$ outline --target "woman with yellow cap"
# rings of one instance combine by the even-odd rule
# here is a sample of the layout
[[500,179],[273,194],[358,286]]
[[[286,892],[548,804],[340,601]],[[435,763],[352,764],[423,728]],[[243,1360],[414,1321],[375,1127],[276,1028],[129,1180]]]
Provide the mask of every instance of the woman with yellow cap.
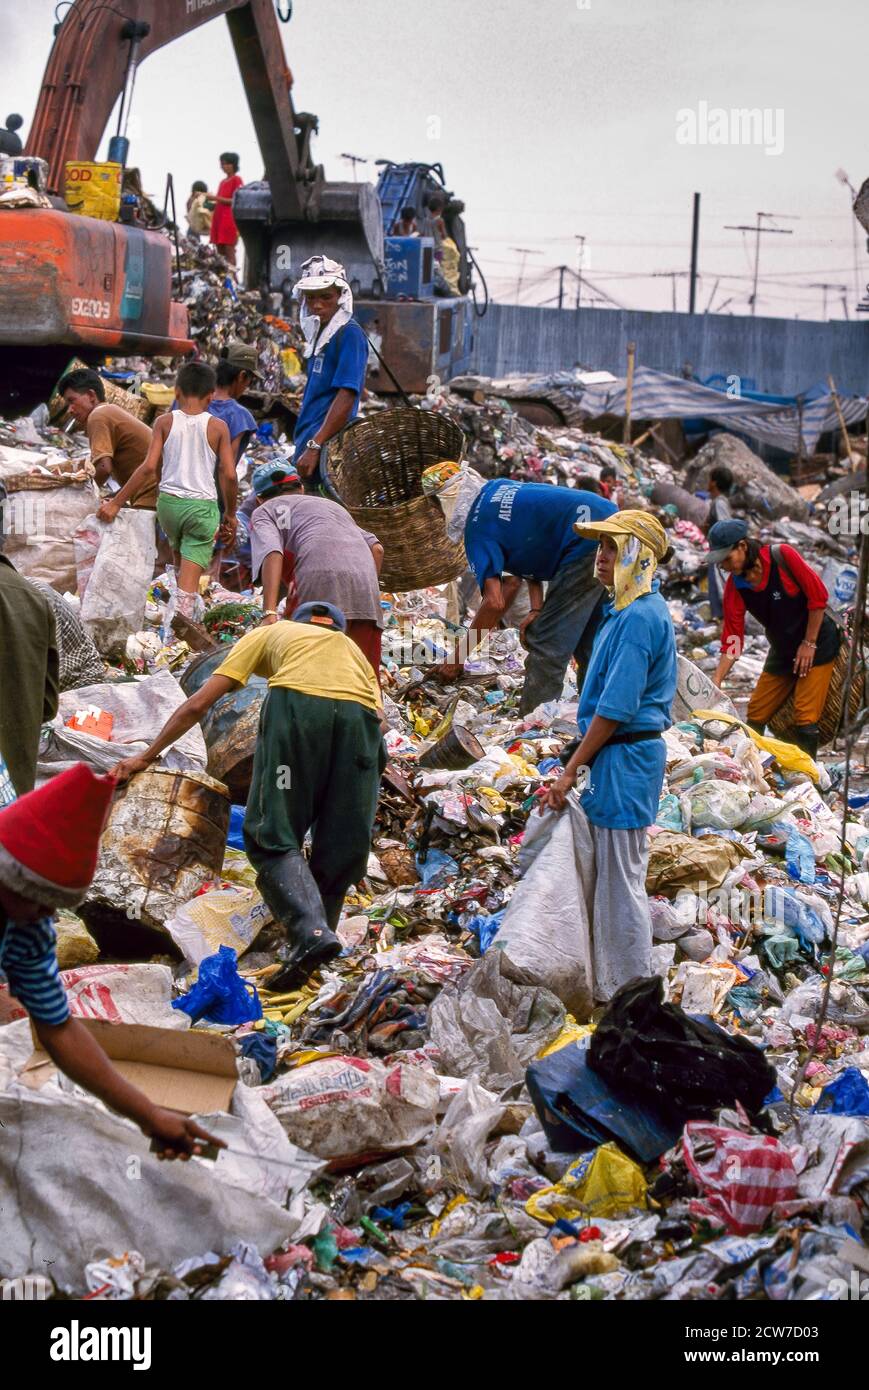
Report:
[[561,811],[582,767],[590,768],[589,783],[579,798],[594,849],[594,863],[583,864],[583,883],[592,929],[595,998],[605,1002],[630,979],[649,975],[652,932],[645,881],[648,852],[647,829],[656,819],[667,757],[661,733],[671,725],[671,708],[677,685],[676,646],[670,614],[655,577],[656,567],[670,555],[665,531],[655,517],[641,511],[628,510],[596,523],[575,526],[579,535],[597,540],[596,575],[609,593],[580,698],[578,713],[579,739],[561,777],[548,788],[543,805]]

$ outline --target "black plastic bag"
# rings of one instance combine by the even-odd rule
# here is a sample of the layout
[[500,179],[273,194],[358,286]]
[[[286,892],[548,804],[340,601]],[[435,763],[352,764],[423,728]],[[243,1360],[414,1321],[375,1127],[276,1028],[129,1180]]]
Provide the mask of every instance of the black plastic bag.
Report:
[[632,981],[617,991],[591,1039],[589,1066],[623,1094],[632,1090],[646,1099],[655,1098],[670,1111],[686,1119],[709,1118],[720,1108],[739,1101],[750,1115],[755,1115],[776,1084],[776,1074],[757,1047],[743,1038],[726,1033],[710,1019],[691,1016],[675,1005],[663,1003],[663,980],[657,976]]

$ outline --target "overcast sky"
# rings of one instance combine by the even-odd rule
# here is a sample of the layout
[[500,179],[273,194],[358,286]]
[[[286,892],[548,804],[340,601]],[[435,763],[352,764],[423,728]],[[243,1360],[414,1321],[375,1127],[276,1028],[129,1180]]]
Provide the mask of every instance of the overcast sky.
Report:
[[[341,154],[443,163],[449,187],[465,201],[468,232],[497,300],[516,300],[521,258],[514,248],[528,248],[520,301],[541,304],[557,295],[559,264],[577,265],[577,234],[586,236],[586,294],[600,293],[629,308],[670,308],[674,281],[678,308],[687,308],[692,196],[702,193],[699,307],[747,313],[755,239],[724,225],[753,223],[758,210],[782,215],[773,225],[794,233],[762,236],[758,313],[820,318],[824,293],[813,281],[842,286],[850,315],[869,278],[865,233],[855,240],[849,193],[833,176],[842,167],[857,188],[869,172],[864,65],[869,46],[869,7],[862,0],[503,0],[295,0],[293,19],[280,29],[294,78],[295,107],[320,115],[316,155],[333,179],[353,177]],[[141,166],[146,188],[161,199],[167,170],[185,193],[194,178],[218,179],[217,155],[227,147],[241,152],[243,177],[259,178],[262,167],[225,20],[220,16],[146,60],[136,83],[131,161]],[[54,0],[3,1],[2,87],[6,109],[22,111],[28,129],[52,38]],[[757,143],[738,143],[743,130],[715,112],[742,108],[766,112]],[[842,289],[827,290],[828,317],[843,317]],[[118,9],[133,14],[135,0],[114,0]],[[359,175],[377,178],[373,165]]]

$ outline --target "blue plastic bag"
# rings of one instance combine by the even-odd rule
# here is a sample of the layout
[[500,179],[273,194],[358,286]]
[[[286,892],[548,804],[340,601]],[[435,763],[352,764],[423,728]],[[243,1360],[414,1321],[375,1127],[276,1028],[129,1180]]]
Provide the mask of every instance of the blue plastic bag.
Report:
[[233,804],[230,809],[230,818],[227,842],[228,847],[244,851],[245,847],[242,831],[243,823],[246,812],[246,807]]
[[683,1128],[683,1121],[666,1113],[659,1102],[638,1095],[635,1088],[618,1091],[588,1065],[589,1038],[583,1038],[531,1063],[526,1072],[526,1085],[549,1144],[556,1152],[578,1153],[613,1140],[630,1155],[642,1163],[651,1163],[676,1143]]
[[188,1013],[194,1023],[202,1019],[215,1023],[235,1025],[262,1018],[262,1007],[256,988],[247,986],[238,974],[236,951],[223,944],[216,953],[203,959],[200,964],[197,982],[187,994],[172,1002],[172,1007]]
[[813,848],[809,840],[793,826],[789,826],[785,854],[787,871],[790,877],[806,885],[815,884],[815,858]]
[[506,909],[502,909],[499,913],[491,914],[480,914],[475,916],[465,924],[467,930],[472,931],[479,939],[481,954],[484,954],[498,934]]
[[814,954],[813,947],[822,944],[827,934],[825,924],[815,910],[791,889],[779,886],[767,885],[764,891],[764,920],[790,930],[797,936],[802,949],[810,955]]
[[416,866],[423,888],[441,888],[460,874],[459,866],[456,860],[444,852],[436,849],[428,849],[424,863],[421,854],[416,855]]
[[869,1085],[858,1068],[848,1067],[823,1089],[820,1097],[813,1107],[813,1113],[822,1113],[852,1116],[869,1116]]

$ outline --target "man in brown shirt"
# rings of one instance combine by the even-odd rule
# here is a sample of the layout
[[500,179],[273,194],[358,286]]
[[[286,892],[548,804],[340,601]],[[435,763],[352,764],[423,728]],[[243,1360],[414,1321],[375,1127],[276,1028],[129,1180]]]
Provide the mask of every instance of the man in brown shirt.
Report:
[[[59,383],[58,390],[67,404],[70,414],[87,433],[97,485],[101,486],[110,476],[122,487],[144,460],[150,446],[152,430],[120,406],[106,403],[104,386],[99,374],[92,370],[83,368],[68,373]],[[156,508],[157,487],[154,483],[146,490],[139,493],[131,502],[134,507]]]

